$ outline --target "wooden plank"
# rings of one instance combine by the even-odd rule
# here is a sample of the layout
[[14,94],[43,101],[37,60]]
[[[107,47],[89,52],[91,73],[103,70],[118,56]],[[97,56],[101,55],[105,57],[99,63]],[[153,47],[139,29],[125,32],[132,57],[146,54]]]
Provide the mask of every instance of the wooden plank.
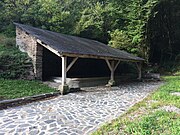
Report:
[[77,61],[78,57],[74,58],[73,60],[69,65],[66,70],[66,72],[68,72],[72,66],[73,66],[76,61]]

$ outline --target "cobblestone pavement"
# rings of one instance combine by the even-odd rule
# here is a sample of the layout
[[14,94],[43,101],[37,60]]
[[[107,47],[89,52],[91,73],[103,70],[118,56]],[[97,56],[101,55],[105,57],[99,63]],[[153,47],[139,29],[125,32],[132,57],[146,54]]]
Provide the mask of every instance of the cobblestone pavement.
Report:
[[133,83],[121,85],[119,87],[107,88],[98,87],[96,88],[88,88],[84,89],[84,92],[72,93],[63,96],[59,96],[53,99],[46,100],[44,101],[36,102],[21,106],[7,109],[3,110],[0,110],[0,135],[27,135],[45,135],[43,134],[52,135],[84,135],[89,134],[96,129],[101,125],[115,118],[123,113],[133,105],[147,96],[151,92],[158,87],[162,83],[154,83]]

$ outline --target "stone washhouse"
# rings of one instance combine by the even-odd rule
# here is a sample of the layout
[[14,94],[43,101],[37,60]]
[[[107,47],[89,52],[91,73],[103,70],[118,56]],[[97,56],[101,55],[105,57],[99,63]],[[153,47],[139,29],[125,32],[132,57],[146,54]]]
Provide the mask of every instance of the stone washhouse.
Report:
[[[84,80],[89,80],[86,82],[92,86],[97,85],[98,81],[104,80],[100,77],[109,76],[109,81],[106,82],[106,84],[113,85],[115,84],[115,71],[121,61],[134,62],[136,63],[138,71],[138,79],[141,79],[141,63],[145,60],[135,56],[124,51],[112,48],[104,44],[97,41],[69,35],[62,34],[50,31],[37,28],[30,26],[17,23],[13,23],[16,25],[16,44],[22,52],[26,52],[32,60],[34,71],[35,78],[39,80],[47,80],[53,77],[61,77],[61,83],[59,89],[61,92],[63,94],[69,91],[68,78],[84,78]],[[96,83],[91,83],[93,76]]]

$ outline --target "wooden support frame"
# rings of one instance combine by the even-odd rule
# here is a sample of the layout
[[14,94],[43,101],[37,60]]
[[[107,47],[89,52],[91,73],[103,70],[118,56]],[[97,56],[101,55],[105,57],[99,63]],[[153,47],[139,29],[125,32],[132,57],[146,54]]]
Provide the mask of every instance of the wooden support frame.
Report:
[[142,63],[140,62],[136,62],[136,64],[138,71],[138,78],[136,79],[141,80],[142,78]]
[[[99,56],[83,54],[79,54],[65,53],[59,52],[50,46],[42,42],[41,40],[37,39],[36,38],[37,43],[38,43],[55,54],[60,57],[61,57],[62,61],[62,87],[66,86],[67,85],[66,83],[67,73],[78,59],[79,58],[86,58],[101,59],[105,60],[111,72],[110,81],[113,82],[114,82],[114,73],[118,66],[120,62],[120,61],[135,62],[136,65],[138,70],[138,79],[141,79],[142,77],[142,70],[141,72],[142,67],[142,63],[143,59],[141,60],[126,59],[113,57],[103,56]],[[67,65],[67,57],[73,57],[73,59],[69,65]]]
[[[115,60],[112,60],[112,62],[109,61],[108,59],[105,59],[106,62],[110,70],[114,70],[115,71],[118,66],[120,62],[120,60],[117,60],[117,63],[115,64]],[[114,65],[115,64],[115,65]]]
[[109,61],[109,60],[106,59],[106,62],[111,72],[113,70]]
[[66,83],[67,71],[66,73],[67,69],[67,57],[61,57],[62,61],[62,84],[60,85],[64,86]]
[[78,59],[78,57],[74,58],[71,63],[67,66],[67,58],[68,57],[64,56],[62,58],[61,56],[62,62],[62,85],[65,85],[66,83],[66,81],[67,73]]
[[111,72],[111,76],[110,79],[109,84],[112,85],[115,83],[114,77],[114,73],[118,66],[120,62],[120,61],[119,59],[115,65],[115,61],[113,59],[110,63],[110,60],[106,59],[105,60]]
[[77,60],[78,58],[79,57],[74,58],[71,63],[67,66],[67,56],[63,56],[61,57],[62,61],[62,79],[61,84],[59,88],[61,92],[61,94],[65,94],[69,92],[69,88],[67,84],[67,73]]
[[75,58],[74,58],[70,64],[68,66],[66,70],[67,73],[70,69],[78,59],[78,57],[77,57]]
[[116,70],[120,62],[120,61],[119,59],[114,68],[114,72]]
[[110,80],[113,81],[114,81],[114,70],[115,72],[114,67],[115,62],[113,60],[111,63],[111,75]]
[[100,56],[92,55],[84,54],[80,54],[66,53],[61,53],[61,55],[64,55],[69,57],[73,57],[86,58],[100,59],[107,60],[105,59],[109,60],[113,60],[118,61],[118,60],[122,61],[131,62],[136,62],[143,61],[143,59],[141,60],[127,59],[120,58],[107,56]]

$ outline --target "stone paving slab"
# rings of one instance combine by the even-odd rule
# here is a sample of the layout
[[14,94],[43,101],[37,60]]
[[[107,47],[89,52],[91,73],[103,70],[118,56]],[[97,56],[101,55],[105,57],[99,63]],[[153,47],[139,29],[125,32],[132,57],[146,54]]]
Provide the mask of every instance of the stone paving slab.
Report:
[[61,96],[61,95],[53,99],[37,102],[32,103],[22,106],[20,106],[3,110],[0,110],[0,135],[52,135],[84,135],[92,133],[96,129],[101,125],[117,117],[129,109],[130,107],[144,98],[151,92],[159,87],[162,83],[150,82],[152,83],[132,83],[110,88],[104,87],[98,87],[93,89],[91,88],[88,92],[88,88],[84,89],[86,92],[71,93],[67,95]]

